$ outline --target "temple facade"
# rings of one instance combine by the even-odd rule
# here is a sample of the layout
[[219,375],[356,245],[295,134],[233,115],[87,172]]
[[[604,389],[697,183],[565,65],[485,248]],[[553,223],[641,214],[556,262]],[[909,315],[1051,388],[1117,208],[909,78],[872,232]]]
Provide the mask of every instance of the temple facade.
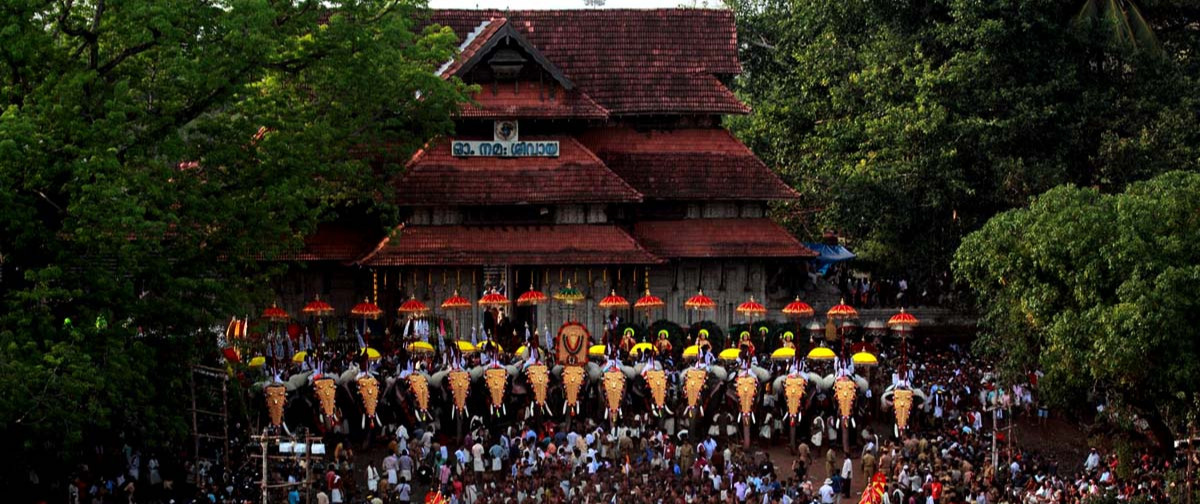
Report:
[[[512,300],[532,288],[551,296],[569,282],[586,296],[571,314],[598,334],[604,315],[595,303],[613,291],[634,301],[648,289],[666,303],[657,315],[685,324],[695,317],[684,310],[683,301],[701,289],[718,304],[706,317],[722,325],[739,320],[733,308],[753,295],[775,311],[798,293],[807,258],[816,255],[767,216],[768,204],[799,196],[721,125],[723,116],[749,112],[726,85],[740,72],[734,18],[729,10],[667,9],[662,10],[434,11],[431,22],[450,27],[462,39],[460,55],[437,70],[445,78],[457,77],[480,87],[472,102],[461,107],[454,137],[434,140],[414,155],[394,188],[407,216],[391,233],[372,233],[341,224],[324,224],[292,260],[300,264],[278,286],[291,313],[318,294],[343,313],[366,296],[374,299],[392,323],[400,304],[413,296],[434,308],[456,291],[474,301],[488,288],[499,288]],[[569,315],[553,301],[534,307],[512,306],[508,315],[518,328],[529,322],[553,330]],[[462,316],[464,337],[484,319],[477,306]]]

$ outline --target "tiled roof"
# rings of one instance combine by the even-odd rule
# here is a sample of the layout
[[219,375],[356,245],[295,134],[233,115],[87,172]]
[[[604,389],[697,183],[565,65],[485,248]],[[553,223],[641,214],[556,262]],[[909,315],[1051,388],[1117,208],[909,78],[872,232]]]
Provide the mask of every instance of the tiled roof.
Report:
[[437,226],[407,226],[400,229],[373,254],[363,260],[363,264],[370,266],[441,265],[450,266],[464,266],[498,264],[543,265],[592,264],[651,264],[661,262],[658,258],[647,252],[628,234],[615,225],[579,224],[548,225],[471,226],[463,225]]
[[749,110],[716,78],[740,73],[735,24],[731,11],[711,9],[602,9],[598,10],[544,10],[522,11],[474,10],[434,10],[431,21],[451,27],[461,37],[465,37],[488,19],[502,19],[520,33],[573,82],[612,114],[745,113]]
[[633,233],[638,242],[649,251],[662,258],[681,258],[814,257],[818,254],[806,247],[780,226],[768,218],[749,218],[745,219],[690,219],[670,221],[643,221],[635,224]]
[[641,200],[641,194],[605,166],[603,162],[575,139],[567,136],[522,137],[522,140],[559,140],[559,157],[498,158],[494,157],[453,157],[448,139],[439,140],[417,153],[409,163],[407,172],[396,185],[399,204],[414,206],[453,205],[510,205],[514,204],[636,202]]
[[[535,118],[552,119],[563,118],[606,119],[609,115],[607,111],[588,96],[577,88],[569,91],[552,82],[542,84],[535,82],[523,82],[516,86],[509,84],[495,86],[483,85],[482,90],[472,98],[479,104],[465,104],[459,112],[460,116],[483,119],[516,118]],[[553,89],[553,98],[551,94],[551,85]]]
[[372,250],[379,240],[382,233],[373,233],[341,223],[321,223],[317,228],[315,232],[304,239],[304,247],[300,250],[284,253],[274,258],[278,260],[307,261],[334,261],[347,262],[357,260]]
[[786,184],[745,146],[724,129],[716,128],[683,129],[663,131],[638,131],[632,128],[589,129],[578,138],[601,158],[615,172],[647,198],[681,200],[782,200],[799,198],[798,193]]
[[436,74],[443,76],[453,75],[461,68],[462,64],[472,58],[480,49],[484,47],[492,36],[508,23],[505,18],[494,18],[490,19],[484,18],[473,29],[466,31],[455,31],[462,40],[458,56],[448,62]]

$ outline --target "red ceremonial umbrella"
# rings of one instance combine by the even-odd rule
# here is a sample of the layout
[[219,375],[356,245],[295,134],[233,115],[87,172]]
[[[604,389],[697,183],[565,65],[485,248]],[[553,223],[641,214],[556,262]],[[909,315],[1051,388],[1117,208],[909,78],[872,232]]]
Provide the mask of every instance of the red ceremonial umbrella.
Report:
[[454,331],[454,336],[457,341],[459,332],[459,314],[460,312],[471,308],[472,304],[469,300],[461,296],[456,289],[453,295],[442,302],[440,307],[444,310],[455,312]]
[[901,376],[905,376],[906,368],[906,358],[907,334],[920,322],[912,314],[906,313],[902,306],[900,312],[889,319],[888,324],[893,330],[899,332],[902,338],[902,348],[901,363],[898,370]]
[[697,295],[690,297],[684,304],[685,308],[698,312],[715,310],[716,304],[712,299],[705,295],[701,289]]
[[901,308],[899,313],[891,317],[887,322],[888,326],[900,330],[900,328],[909,328],[918,325],[919,321],[911,314],[905,312],[904,308]]
[[[857,310],[851,306],[845,304],[843,298],[839,304],[830,308],[827,313],[827,317],[840,322],[850,318],[854,318],[858,316]],[[842,357],[845,358],[845,339],[842,334],[842,329],[844,324],[838,324],[838,335],[842,341]]]
[[428,312],[429,310],[428,306],[411,296],[410,299],[402,304],[398,309],[398,312],[402,314],[414,316],[421,316]]
[[633,306],[635,310],[642,310],[646,311],[647,323],[649,323],[650,315],[653,310],[664,308],[665,304],[664,301],[660,298],[651,294],[649,289],[646,288],[645,295],[636,301]]
[[262,312],[262,317],[274,322],[286,321],[289,318],[287,312],[274,303]]
[[548,300],[548,298],[543,292],[534,289],[532,285],[530,285],[530,290],[523,293],[518,297],[517,302],[518,306],[533,306],[533,321],[534,329],[536,332],[537,326],[537,311],[536,306]]
[[485,294],[479,301],[478,304],[482,306],[491,308],[493,307],[498,308],[509,304],[509,299],[504,295],[494,291]]
[[763,316],[768,312],[765,306],[758,302],[751,296],[749,300],[739,305],[736,309],[737,312],[745,316],[749,319],[753,319],[754,317]]
[[352,316],[357,316],[365,319],[376,319],[380,317],[383,312],[376,304],[372,303],[365,297],[364,301],[355,305],[350,312]]
[[797,297],[794,301],[785,306],[781,312],[790,317],[797,318],[805,318],[812,317],[814,313],[813,307],[802,301]]
[[601,308],[610,310],[627,309],[630,305],[629,301],[625,298],[616,294],[614,289],[610,294],[610,295],[602,299],[597,305]]
[[302,313],[310,316],[321,317],[331,315],[334,311],[332,306],[328,303],[320,299],[318,294],[314,300],[306,304],[302,309]]

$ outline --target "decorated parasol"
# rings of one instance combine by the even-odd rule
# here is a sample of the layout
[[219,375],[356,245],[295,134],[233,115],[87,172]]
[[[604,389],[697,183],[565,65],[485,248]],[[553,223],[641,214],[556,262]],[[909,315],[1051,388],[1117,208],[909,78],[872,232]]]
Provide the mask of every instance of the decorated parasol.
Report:
[[739,348],[728,348],[721,351],[718,356],[719,359],[725,361],[736,361],[740,357],[741,351]]
[[649,289],[646,289],[644,296],[640,298],[634,303],[633,308],[638,311],[644,311],[648,322],[651,317],[651,313],[655,310],[662,309],[665,305],[664,301],[660,298],[651,294]]
[[547,301],[548,299],[546,295],[540,291],[534,289],[531,284],[530,290],[520,295],[517,300],[517,304],[521,306],[534,306]]
[[858,314],[857,310],[851,306],[844,303],[844,298],[840,303],[830,308],[827,313],[827,317],[837,320],[842,320],[852,318],[856,318]]
[[458,339],[460,326],[459,315],[462,311],[470,309],[472,305],[470,300],[461,296],[456,289],[452,296],[444,300],[440,305],[443,311],[447,311],[454,312],[454,339]]
[[264,366],[266,362],[265,356],[255,356],[248,362],[248,366],[252,368],[258,368]]
[[592,345],[588,350],[588,355],[592,357],[601,357],[605,355],[607,349],[606,345]]
[[426,314],[430,311],[429,307],[424,303],[418,300],[417,301],[414,296],[402,304],[397,310],[401,315],[405,315],[413,317],[420,317]]
[[307,303],[302,309],[303,314],[319,318],[331,315],[334,311],[332,306],[328,303],[320,299],[319,295],[317,295],[314,300]]
[[802,301],[798,296],[795,300],[787,305],[782,309],[782,313],[789,317],[798,319],[812,317],[814,313],[813,307]]
[[363,302],[357,304],[352,308],[350,312],[352,316],[361,317],[365,320],[370,319],[377,319],[382,315],[383,311],[375,304],[364,298]]
[[699,290],[697,295],[691,297],[685,301],[684,305],[686,309],[695,311],[699,314],[700,312],[711,311],[715,310],[716,304],[711,298],[705,295],[702,290]]
[[698,357],[700,349],[698,345],[691,345],[684,349],[681,356],[685,359],[693,359]]
[[572,286],[571,281],[568,279],[566,285],[553,294],[553,298],[561,303],[565,306],[568,313],[566,318],[569,322],[572,317],[574,309],[574,305],[584,299],[583,293],[578,289]]
[[510,301],[506,296],[493,290],[482,297],[478,303],[481,306],[488,308],[500,308],[508,305]]
[[859,352],[852,355],[852,361],[855,365],[862,366],[874,366],[879,364],[878,358],[874,355],[868,352]]
[[304,361],[308,354],[306,351],[302,351],[295,353],[292,357],[292,363],[301,363]]
[[476,352],[477,350],[476,346],[471,343],[472,342],[462,340],[458,340],[456,343],[458,350],[464,354],[468,354]]
[[907,361],[907,337],[912,328],[918,325],[919,321],[912,314],[908,313],[901,307],[900,312],[892,316],[888,321],[888,326],[899,333],[901,337],[901,361],[898,370],[900,376],[907,377],[907,371],[906,367]]
[[415,341],[408,344],[406,348],[409,352],[416,354],[429,354],[434,351],[434,347],[430,343],[422,341]]
[[627,299],[615,293],[615,290],[612,290],[609,296],[602,299],[598,304],[600,308],[608,310],[620,310],[629,308],[630,304]]
[[757,317],[765,316],[767,310],[765,306],[755,300],[752,295],[749,300],[740,304],[736,309],[737,313],[741,314],[751,320]]
[[642,342],[634,345],[630,350],[630,356],[637,357],[643,353],[648,351],[652,352],[657,351],[652,343]]
[[832,360],[836,358],[836,356],[832,349],[827,347],[819,346],[811,349],[807,355],[807,359],[820,361],[825,360]]
[[274,303],[262,312],[262,317],[274,322],[281,322],[286,321],[289,317],[286,311]]
[[483,351],[494,350],[498,353],[503,353],[504,351],[503,347],[499,344],[494,341],[489,339],[490,340],[485,340],[479,343],[476,348],[479,351]]
[[360,353],[360,355],[365,355],[368,360],[377,360],[381,358],[381,353],[377,350],[370,347],[365,347]]
[[770,356],[772,360],[781,361],[793,360],[796,356],[796,350],[793,348],[789,348],[785,347],[783,348],[779,348],[772,352],[771,356]]

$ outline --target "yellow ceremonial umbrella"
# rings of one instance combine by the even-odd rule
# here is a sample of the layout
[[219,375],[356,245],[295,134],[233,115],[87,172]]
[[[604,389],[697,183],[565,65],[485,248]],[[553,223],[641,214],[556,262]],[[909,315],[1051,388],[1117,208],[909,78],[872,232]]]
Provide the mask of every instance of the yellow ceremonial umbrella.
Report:
[[361,353],[366,355],[369,360],[377,360],[381,358],[381,355],[379,351],[370,347],[366,347]]
[[430,343],[422,341],[416,341],[407,345],[406,349],[410,352],[415,353],[432,353],[434,350],[433,346]]
[[307,351],[301,351],[293,354],[292,361],[295,363],[302,363],[307,356]]
[[796,350],[792,348],[783,347],[775,350],[771,355],[772,360],[790,360],[795,358]]
[[656,351],[655,347],[651,343],[643,342],[637,344],[632,347],[630,351],[630,355],[635,357],[646,351]]
[[727,361],[732,361],[737,360],[740,356],[741,350],[738,348],[729,348],[722,350],[718,356],[719,359]]
[[477,351],[477,347],[470,342],[462,340],[459,340],[455,342],[459,351],[465,354],[473,353]]
[[266,362],[265,356],[255,356],[248,362],[248,366],[252,368],[258,368],[264,366]]
[[489,349],[486,347],[493,347],[497,352],[501,353],[505,352],[504,351],[503,347],[497,343],[491,340],[483,340],[477,347],[478,350],[483,351]]
[[879,364],[878,358],[873,354],[866,352],[859,352],[852,355],[852,361],[855,365],[864,366],[873,366]]
[[684,349],[682,356],[683,358],[688,359],[697,358],[699,354],[699,346],[695,345],[692,345]]
[[597,357],[604,356],[606,352],[606,345],[594,345],[589,348],[588,352],[589,356]]
[[807,356],[808,359],[815,360],[832,360],[836,358],[835,352],[827,347],[815,347],[810,350]]

